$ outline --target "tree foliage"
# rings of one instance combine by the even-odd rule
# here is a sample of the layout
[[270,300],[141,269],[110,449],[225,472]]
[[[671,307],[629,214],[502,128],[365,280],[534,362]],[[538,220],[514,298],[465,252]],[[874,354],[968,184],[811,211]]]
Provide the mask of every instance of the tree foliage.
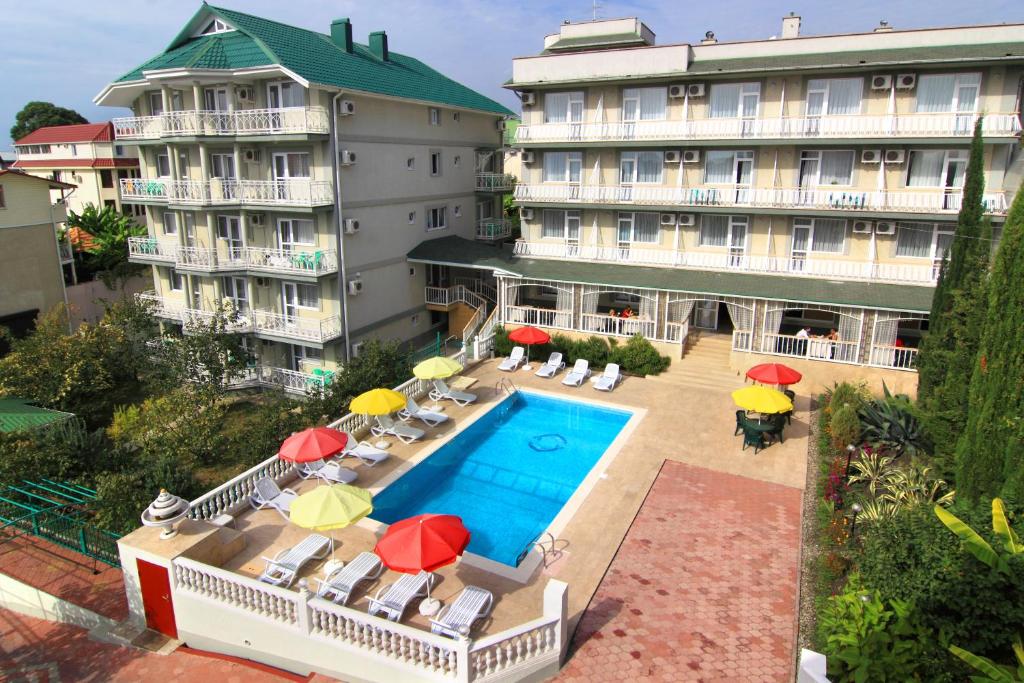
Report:
[[41,127],[72,124],[83,124],[88,122],[83,116],[76,111],[58,106],[50,102],[38,101],[30,101],[16,114],[15,123],[10,130],[10,137],[16,141]]
[[129,254],[128,241],[130,237],[138,237],[147,235],[146,227],[137,223],[134,219],[119,212],[112,206],[107,206],[100,209],[92,203],[86,205],[81,214],[70,210],[66,223],[68,227],[76,227],[90,234],[93,238],[91,247],[82,255],[82,264],[87,272],[96,273],[108,283],[125,279],[143,270],[143,266],[129,263],[128,258]]
[[1008,214],[1000,244],[995,257],[978,353],[973,358],[973,373],[970,379],[967,423],[956,450],[957,485],[962,494],[972,499],[993,497],[1001,493],[1018,500],[1024,500],[1024,370],[1024,234],[1024,191],[1019,190]]
[[352,399],[364,392],[374,388],[391,388],[409,379],[413,373],[409,356],[398,342],[369,340],[363,344],[359,356],[349,360],[323,389],[311,392],[310,401],[304,408],[314,421],[335,420],[348,412],[348,406]]

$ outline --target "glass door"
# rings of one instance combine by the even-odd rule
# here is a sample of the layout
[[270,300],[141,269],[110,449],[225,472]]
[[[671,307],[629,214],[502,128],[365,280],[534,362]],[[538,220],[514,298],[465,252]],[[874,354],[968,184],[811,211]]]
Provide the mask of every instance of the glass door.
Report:
[[184,234],[185,238],[185,246],[193,248],[198,245],[196,235],[195,219],[193,214],[190,212],[184,212],[185,230]]
[[292,199],[300,190],[299,184],[293,179],[310,177],[309,155],[305,153],[274,153],[273,158],[273,170],[276,194],[278,198],[283,200]]
[[741,222],[733,219],[730,226],[729,259],[729,265],[732,267],[743,267],[746,253],[747,227],[745,220]]
[[196,277],[190,277],[189,279],[191,283],[191,304],[193,309],[203,309],[203,299],[200,278]]
[[284,127],[287,114],[279,110],[286,108],[304,106],[304,90],[299,84],[292,82],[279,82],[268,84],[268,107],[271,111],[269,117],[271,129],[280,129]]
[[246,278],[230,276],[222,279],[224,298],[229,299],[235,312],[241,315],[247,314],[248,309],[248,297],[246,283]]
[[234,158],[232,154],[219,153],[211,155],[211,194],[216,198],[235,199],[237,194],[236,190]]
[[286,325],[294,325],[297,319],[298,315],[299,302],[298,297],[298,288],[296,284],[285,282],[282,285],[283,311]]
[[714,300],[702,300],[697,302],[695,307],[693,316],[694,318],[693,323],[695,327],[708,330],[716,330],[718,326],[718,312],[719,308],[718,301]]
[[810,233],[811,227],[808,225],[793,225],[789,270],[799,272],[803,271],[807,258],[810,241]]
[[566,236],[567,254],[572,257],[579,256],[580,232],[581,217],[579,211],[566,211]]
[[753,151],[739,151],[735,153],[734,170],[734,181],[736,185],[736,190],[735,203],[739,204],[750,203],[751,195],[750,187],[752,183],[753,167]]
[[944,197],[944,208],[958,210],[961,203],[960,199],[965,178],[968,155],[967,151],[957,150],[951,150],[946,153],[943,177]]
[[632,199],[633,183],[635,182],[637,170],[637,156],[632,153],[624,153],[620,159],[620,195],[619,199],[622,201],[628,201]]
[[228,92],[226,88],[217,87],[215,88],[206,88],[204,92],[204,102],[206,111],[215,113],[209,115],[210,121],[216,132],[223,133],[228,132],[230,128],[227,114],[228,110]]

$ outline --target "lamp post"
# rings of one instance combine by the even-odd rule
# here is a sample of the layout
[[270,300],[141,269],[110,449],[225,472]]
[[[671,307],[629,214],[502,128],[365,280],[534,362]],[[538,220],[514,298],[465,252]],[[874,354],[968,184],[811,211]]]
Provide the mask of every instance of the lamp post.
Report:
[[847,453],[845,472],[845,476],[848,480],[849,476],[849,470],[852,456],[856,449],[856,445],[850,444],[846,447]]
[[863,510],[860,504],[854,503],[851,507],[851,537],[850,535],[851,543],[855,541],[856,522],[858,514]]

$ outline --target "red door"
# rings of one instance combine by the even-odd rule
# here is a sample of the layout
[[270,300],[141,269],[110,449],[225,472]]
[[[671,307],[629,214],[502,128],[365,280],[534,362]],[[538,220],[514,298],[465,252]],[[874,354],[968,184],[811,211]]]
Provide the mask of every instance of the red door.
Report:
[[168,570],[163,567],[137,558],[137,566],[147,627],[175,639],[177,638],[177,632],[171,595]]

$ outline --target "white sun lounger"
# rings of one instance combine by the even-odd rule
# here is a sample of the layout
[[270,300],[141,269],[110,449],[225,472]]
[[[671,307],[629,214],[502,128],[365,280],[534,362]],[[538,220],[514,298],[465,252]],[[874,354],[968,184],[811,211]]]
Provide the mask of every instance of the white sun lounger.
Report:
[[412,600],[426,596],[434,581],[434,574],[423,571],[415,575],[407,574],[402,576],[397,582],[381,588],[374,597],[368,597],[370,604],[368,608],[368,614],[375,615],[382,612],[390,621],[399,621]]
[[343,432],[347,439],[345,448],[338,458],[343,459],[347,457],[353,457],[359,459],[363,464],[371,467],[381,463],[387,460],[389,455],[386,451],[376,448],[366,441],[359,441],[350,432]]
[[317,593],[318,597],[330,600],[340,605],[346,605],[355,589],[363,582],[370,582],[378,578],[385,570],[378,556],[373,553],[364,551],[343,567],[335,570],[324,580],[317,579],[319,586]]
[[561,353],[557,352],[552,352],[548,360],[537,370],[536,375],[543,378],[551,378],[560,370],[566,367]]
[[579,387],[582,383],[591,373],[589,369],[589,361],[582,359],[577,359],[572,370],[566,375],[562,382],[563,385]]
[[498,367],[499,370],[511,372],[517,370],[519,366],[524,360],[524,349],[520,346],[514,346],[508,358],[504,359]]
[[281,489],[272,478],[265,476],[258,480],[250,497],[250,503],[254,509],[259,510],[269,507],[275,509],[283,516],[288,519],[291,504],[299,495],[290,488]]
[[401,419],[407,421],[413,418],[419,419],[430,427],[434,427],[449,420],[449,416],[442,413],[429,410],[419,406],[412,397],[407,397],[407,404],[405,409],[400,410],[398,414]]
[[602,391],[611,391],[621,379],[620,370],[618,364],[612,363],[608,363],[601,376],[597,377],[593,384],[594,389]]
[[358,478],[358,474],[355,470],[345,467],[334,461],[317,460],[309,462],[297,464],[298,473],[301,478],[308,479],[315,477],[331,483],[349,484]]
[[453,401],[458,405],[463,406],[476,401],[478,397],[474,394],[451,389],[441,380],[437,379],[432,381],[434,388],[429,392],[429,396],[432,400],[437,401],[444,399],[448,399]]
[[383,415],[375,417],[377,424],[371,427],[371,433],[375,436],[379,436],[389,435],[394,436],[406,444],[411,443],[423,437],[425,433],[424,430],[404,424],[394,422],[390,415]]
[[431,629],[433,633],[444,635],[455,638],[461,635],[467,635],[475,622],[489,615],[493,605],[493,595],[489,591],[473,586],[466,586],[455,600],[441,610],[435,618],[431,619]]
[[303,566],[310,561],[324,559],[329,553],[331,549],[331,541],[327,537],[317,534],[311,534],[293,548],[283,550],[273,558],[262,557],[268,563],[258,579],[271,584],[286,587],[290,586]]

